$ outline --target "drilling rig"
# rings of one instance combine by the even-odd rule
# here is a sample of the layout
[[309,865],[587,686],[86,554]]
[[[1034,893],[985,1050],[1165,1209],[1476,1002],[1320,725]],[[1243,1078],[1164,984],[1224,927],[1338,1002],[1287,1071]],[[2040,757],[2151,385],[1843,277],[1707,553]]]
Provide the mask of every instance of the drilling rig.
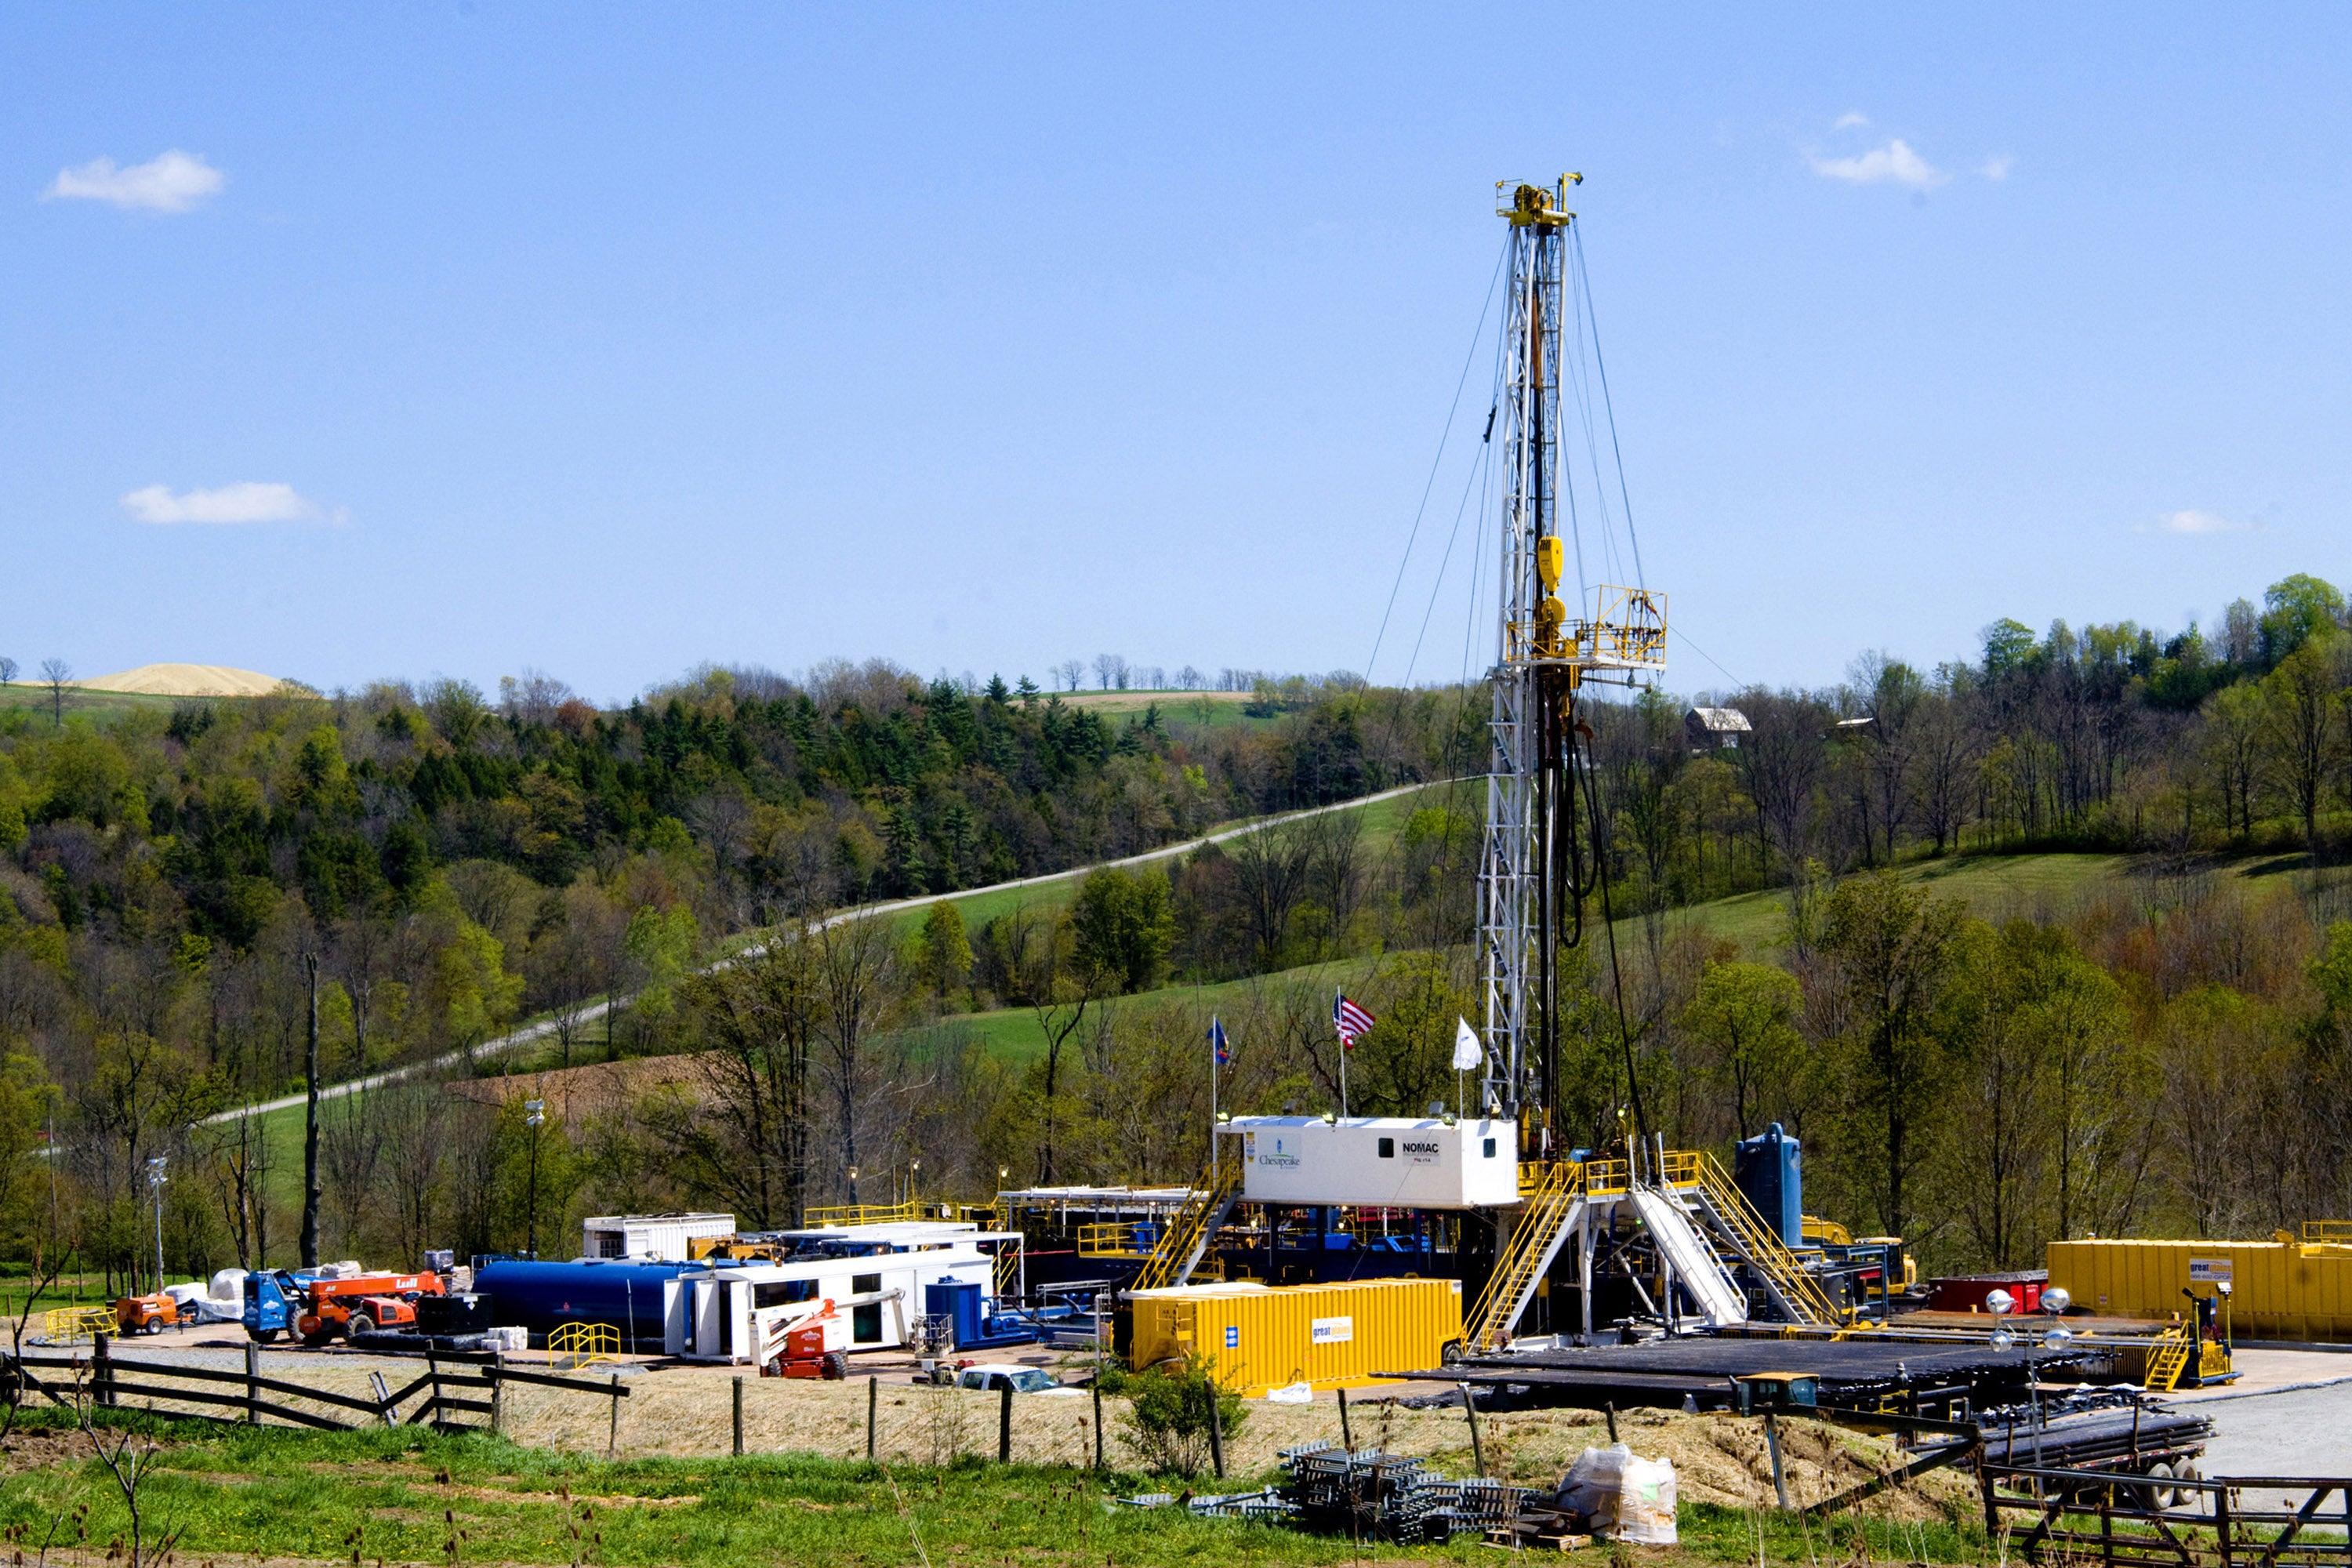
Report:
[[[1603,836],[1590,767],[1591,726],[1579,711],[1584,688],[1594,683],[1647,686],[1664,670],[1666,597],[1636,580],[1631,586],[1590,580],[1575,490],[1562,480],[1563,368],[1590,444],[1592,387],[1563,359],[1564,279],[1573,254],[1576,216],[1566,201],[1582,176],[1569,173],[1549,187],[1508,181],[1497,184],[1497,212],[1510,226],[1500,402],[1502,426],[1498,633],[1491,671],[1490,763],[1479,889],[1486,1064],[1482,1085],[1487,1106],[1517,1122],[1522,1161],[1549,1162],[1562,1156],[1559,954],[1582,941],[1584,899],[1603,876]],[[1596,466],[1594,493],[1606,513]]]

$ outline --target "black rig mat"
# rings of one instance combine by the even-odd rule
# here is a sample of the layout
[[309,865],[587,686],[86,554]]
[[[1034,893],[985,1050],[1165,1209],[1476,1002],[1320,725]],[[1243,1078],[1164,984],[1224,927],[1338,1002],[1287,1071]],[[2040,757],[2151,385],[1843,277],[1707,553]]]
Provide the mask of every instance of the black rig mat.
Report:
[[[1734,1400],[1738,1377],[1788,1373],[1816,1376],[1822,1403],[1849,1405],[1913,1394],[1937,1401],[1960,1396],[1978,1406],[2009,1403],[2025,1394],[2029,1363],[2022,1344],[2000,1352],[1986,1344],[1927,1344],[1878,1341],[1691,1336],[1630,1344],[1568,1348],[1474,1356],[1450,1367],[1383,1373],[1396,1377],[1472,1384],[1517,1403],[1584,1406],[1682,1405],[1687,1398],[1703,1409],[1723,1407]],[[2053,1351],[2035,1347],[2031,1364],[2037,1374],[2094,1373],[2105,1364],[2108,1352],[2093,1347]]]

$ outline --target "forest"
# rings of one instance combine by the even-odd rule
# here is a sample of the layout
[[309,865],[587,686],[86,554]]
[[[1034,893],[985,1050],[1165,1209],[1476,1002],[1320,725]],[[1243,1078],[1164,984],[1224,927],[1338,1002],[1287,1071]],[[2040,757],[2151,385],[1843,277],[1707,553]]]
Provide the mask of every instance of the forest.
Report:
[[[543,675],[502,682],[496,699],[459,680],[104,713],[0,708],[0,1252],[19,1271],[151,1275],[157,1202],[168,1273],[327,1257],[568,1247],[582,1214],[693,1205],[784,1225],[814,1204],[922,1192],[983,1198],[1002,1181],[1187,1180],[1204,1160],[1211,1013],[1236,1042],[1219,1102],[1234,1111],[1334,1103],[1331,988],[1341,984],[1381,1020],[1348,1063],[1351,1110],[1418,1111],[1461,1090],[1444,1063],[1456,1016],[1478,1017],[1472,942],[1486,714],[1483,692],[1262,679],[1246,705],[1156,700],[1108,715],[1023,681],[927,680],[877,661],[784,678],[715,668],[603,710]],[[1777,1120],[1807,1142],[1811,1207],[1864,1232],[1906,1235],[1927,1268],[2032,1264],[2053,1236],[2245,1233],[2352,1213],[2352,887],[2336,866],[2352,816],[2352,643],[2342,594],[2299,575],[2229,607],[2219,633],[1994,622],[1973,657],[1925,671],[1872,654],[1832,689],[1715,692],[1748,727],[1727,746],[1665,693],[1584,704],[1602,820],[1591,826],[1609,908],[1565,958],[1562,1146],[1604,1144],[1630,1124],[1717,1150]],[[1265,815],[1409,785],[1394,820],[1335,811],[1067,884],[1057,897],[894,919],[865,906],[1092,865]],[[300,1115],[243,1109],[300,1089],[311,1063],[330,1085],[388,1068],[443,1064],[324,1107],[314,1237],[306,1241]],[[2031,899],[1960,892],[1964,868],[2055,853],[2095,870]],[[474,1056],[526,1018],[546,1032],[525,1054]],[[521,1112],[531,1091],[556,1110],[535,1128]]]

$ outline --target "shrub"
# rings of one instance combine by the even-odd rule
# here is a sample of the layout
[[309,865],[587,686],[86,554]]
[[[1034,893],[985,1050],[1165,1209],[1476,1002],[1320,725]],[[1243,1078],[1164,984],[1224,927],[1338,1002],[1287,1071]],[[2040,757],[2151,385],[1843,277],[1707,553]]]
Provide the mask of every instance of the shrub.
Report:
[[1120,1438],[1152,1470],[1176,1473],[1190,1479],[1206,1467],[1210,1459],[1211,1403],[1213,1397],[1223,1436],[1229,1441],[1239,1432],[1248,1415],[1238,1393],[1215,1387],[1206,1359],[1193,1356],[1180,1366],[1154,1367],[1135,1374],[1112,1373],[1104,1378],[1104,1390],[1129,1394],[1130,1407]]

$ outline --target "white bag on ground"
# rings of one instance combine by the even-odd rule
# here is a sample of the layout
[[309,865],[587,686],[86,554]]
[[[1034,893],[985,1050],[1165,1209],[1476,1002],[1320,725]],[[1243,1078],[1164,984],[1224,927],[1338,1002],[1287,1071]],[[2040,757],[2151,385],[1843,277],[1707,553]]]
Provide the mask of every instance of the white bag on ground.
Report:
[[1677,1543],[1675,1476],[1670,1461],[1640,1459],[1622,1442],[1606,1448],[1585,1447],[1564,1479],[1558,1495],[1562,1508],[1586,1517],[1592,1533],[1634,1543],[1665,1545]]

